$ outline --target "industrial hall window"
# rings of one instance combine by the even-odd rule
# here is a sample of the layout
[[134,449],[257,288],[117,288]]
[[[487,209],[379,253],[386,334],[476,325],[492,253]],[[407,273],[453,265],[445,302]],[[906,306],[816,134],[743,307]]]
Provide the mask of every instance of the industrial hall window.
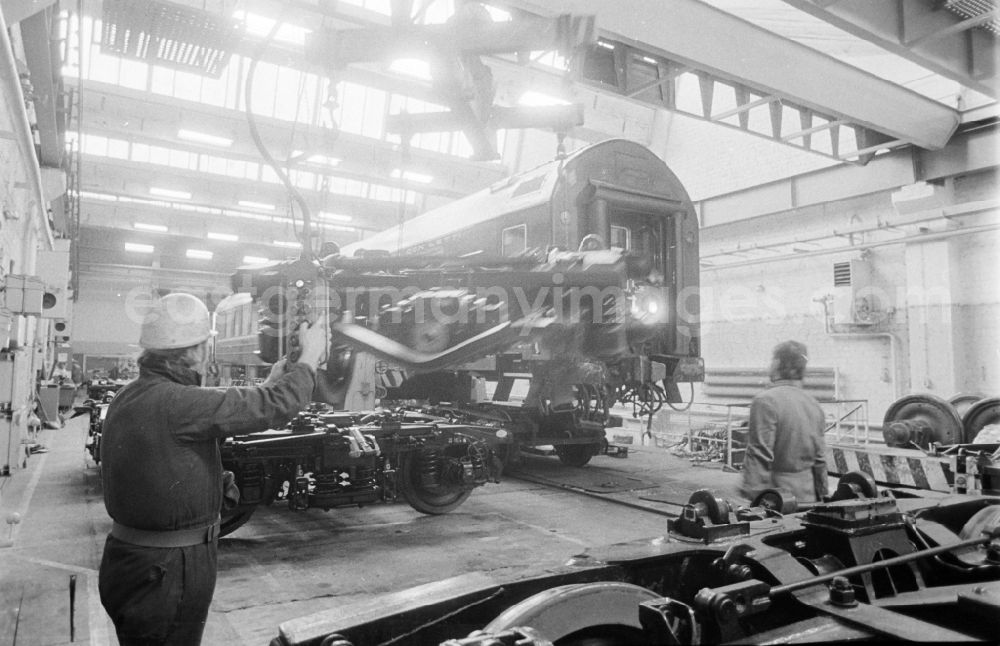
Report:
[[526,249],[526,224],[515,225],[502,229],[501,242],[501,254],[508,257],[517,255],[523,253]]

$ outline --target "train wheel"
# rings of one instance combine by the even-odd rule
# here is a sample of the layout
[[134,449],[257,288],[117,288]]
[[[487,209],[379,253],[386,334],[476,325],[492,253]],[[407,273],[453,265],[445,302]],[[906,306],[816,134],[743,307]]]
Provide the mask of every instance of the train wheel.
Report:
[[940,397],[928,394],[919,394],[902,397],[891,405],[884,416],[883,428],[889,427],[893,422],[910,422],[931,429],[931,437],[927,438],[928,441],[947,445],[963,442],[962,421],[953,405]]
[[964,418],[968,410],[977,402],[986,398],[986,394],[976,393],[959,393],[948,399],[949,403],[954,407],[960,418]]
[[223,511],[222,516],[220,530],[220,536],[225,536],[233,532],[247,522],[253,514],[257,506],[255,503],[251,505],[237,505],[233,510]]
[[557,455],[562,463],[568,466],[575,467],[583,467],[588,463],[595,454],[597,448],[592,444],[569,444],[565,445],[557,445],[554,447]]
[[[977,442],[990,443],[997,434],[997,430],[988,427],[1000,425],[1000,398],[995,397],[991,398],[985,398],[975,403],[968,409],[962,419],[964,442],[969,443]],[[983,438],[977,439],[980,433],[985,430]]]
[[487,634],[522,626],[531,627],[542,637],[561,646],[627,646],[645,641],[637,609],[640,603],[661,598],[651,590],[632,584],[621,582],[594,582],[559,586],[536,594],[504,611],[483,629]]
[[413,508],[422,513],[436,515],[447,513],[461,505],[471,495],[471,490],[457,485],[437,485],[432,488],[424,486],[421,481],[421,474],[425,464],[419,453],[411,453],[404,458],[401,465],[399,477],[399,487],[404,498]]

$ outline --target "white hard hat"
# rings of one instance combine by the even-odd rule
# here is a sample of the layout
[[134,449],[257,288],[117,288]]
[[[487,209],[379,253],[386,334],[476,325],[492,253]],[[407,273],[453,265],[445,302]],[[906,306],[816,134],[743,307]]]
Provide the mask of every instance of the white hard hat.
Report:
[[184,293],[170,293],[155,303],[144,318],[141,328],[139,346],[148,349],[173,349],[194,346],[208,339],[211,335],[209,311],[203,302],[193,295]]

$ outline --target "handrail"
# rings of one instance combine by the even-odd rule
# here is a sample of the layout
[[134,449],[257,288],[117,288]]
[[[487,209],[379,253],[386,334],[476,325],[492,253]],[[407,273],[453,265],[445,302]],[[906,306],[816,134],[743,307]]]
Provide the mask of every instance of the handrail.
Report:
[[13,131],[23,166],[27,175],[27,184],[37,206],[38,218],[49,250],[54,248],[54,238],[48,222],[47,203],[44,196],[40,169],[28,120],[21,86],[11,42],[8,35],[6,21],[0,9],[0,91],[11,117]]

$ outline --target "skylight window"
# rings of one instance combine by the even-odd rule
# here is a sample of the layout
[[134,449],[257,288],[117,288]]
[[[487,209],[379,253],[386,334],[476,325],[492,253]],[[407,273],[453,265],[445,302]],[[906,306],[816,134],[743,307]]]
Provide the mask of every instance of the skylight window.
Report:
[[[249,36],[266,37],[274,27],[275,20],[256,14],[238,10],[233,13],[233,18],[243,23]],[[306,35],[312,31],[292,24],[281,24],[274,36],[274,40],[300,46],[304,45]]]
[[510,12],[500,8],[489,5],[483,5],[486,10],[489,14],[491,19],[495,22],[506,22],[514,20]]
[[424,80],[430,80],[432,77],[430,71],[430,67],[428,62],[423,60],[410,58],[395,59],[389,66],[389,70],[396,73]]
[[155,196],[176,199],[190,199],[192,195],[188,192],[177,190],[158,187],[151,187],[149,190],[150,194]]
[[222,147],[230,147],[233,143],[233,139],[205,133],[186,129],[179,129],[177,136],[181,139],[198,143],[202,143]]
[[558,70],[565,71],[568,69],[569,65],[567,58],[561,55],[556,51],[532,51],[531,57],[532,62],[538,63]]

